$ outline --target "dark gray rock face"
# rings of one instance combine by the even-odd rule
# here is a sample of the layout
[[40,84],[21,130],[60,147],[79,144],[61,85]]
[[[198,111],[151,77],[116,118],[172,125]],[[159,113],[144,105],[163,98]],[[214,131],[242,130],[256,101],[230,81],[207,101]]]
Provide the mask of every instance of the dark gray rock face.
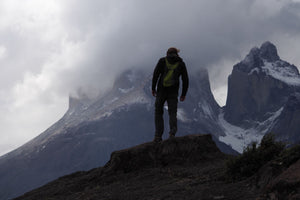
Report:
[[181,111],[184,111],[186,116],[186,121],[189,127],[184,131],[191,129],[198,131],[198,133],[203,133],[212,134],[216,136],[223,135],[223,131],[218,124],[218,116],[220,111],[220,107],[215,100],[213,95],[211,91],[208,74],[207,70],[203,69],[191,76],[190,81],[190,86],[187,97],[186,101],[184,103],[179,102],[179,117]]
[[235,65],[231,74],[228,79],[228,94],[225,109],[225,119],[232,124],[248,128],[252,126],[254,121],[258,121],[260,122],[264,121],[270,117],[270,113],[274,113],[284,106],[290,95],[300,90],[300,76],[296,67],[284,61],[280,60],[275,46],[269,42],[265,42],[260,48],[253,48],[243,61]]
[[277,53],[277,49],[275,45],[270,42],[266,41],[268,42],[263,43],[260,49],[260,57],[267,60],[269,62],[275,62],[279,60],[280,60],[280,59]]
[[277,136],[279,140],[287,142],[291,144],[299,143],[300,139],[300,93],[296,93],[296,94],[290,96],[288,100],[283,108],[280,116],[276,121],[270,131],[277,135]]
[[[113,151],[126,148],[152,140],[154,136],[154,99],[150,93],[151,83],[151,77],[142,72],[129,70],[121,74],[116,80],[111,90],[97,99],[92,100],[83,95],[80,98],[70,97],[70,102],[69,109],[63,118],[43,133],[31,141],[20,148],[0,158],[0,199],[5,199],[17,196],[21,194],[44,184],[63,175],[77,171],[88,170],[102,165],[109,160],[110,153]],[[210,89],[208,74],[206,70],[201,70],[195,75],[190,77],[191,86],[189,90],[185,103],[179,103],[178,116],[178,136],[189,134],[202,133],[213,133],[217,136],[222,135],[222,131],[216,121],[220,107],[215,101]],[[219,142],[218,145],[228,152],[233,152],[230,147]],[[168,132],[168,117],[166,110],[165,115],[165,132]]]

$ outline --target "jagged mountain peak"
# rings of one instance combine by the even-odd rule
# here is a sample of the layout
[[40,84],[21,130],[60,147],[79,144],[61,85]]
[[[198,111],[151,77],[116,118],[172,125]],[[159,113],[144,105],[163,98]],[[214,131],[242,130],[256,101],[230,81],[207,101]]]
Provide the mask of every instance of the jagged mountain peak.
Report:
[[253,69],[253,66],[262,66],[263,64],[263,62],[261,58],[260,57],[260,52],[259,48],[255,47],[251,49],[249,53],[242,62],[241,62],[234,66],[234,69],[236,69],[243,72],[248,73]]
[[297,67],[283,60],[281,60],[277,53],[277,48],[273,43],[269,42],[264,42],[260,48],[256,47],[252,48],[249,53],[245,58],[245,59],[238,63],[234,66],[232,74],[236,74],[245,75],[249,77],[254,75],[260,77],[260,79],[263,77],[271,78],[288,85],[300,86],[300,75]]
[[258,67],[260,68],[264,66],[266,62],[267,63],[273,63],[279,61],[281,61],[280,57],[278,55],[276,46],[272,43],[268,41],[262,44],[260,48],[256,47],[252,48],[243,61],[237,64],[235,67],[236,68],[244,72],[248,73],[253,69]]
[[260,55],[261,57],[269,62],[274,62],[280,60],[280,57],[278,55],[276,46],[272,43],[268,41],[266,42],[265,42],[261,45],[260,50]]
[[[109,89],[105,92],[100,94],[96,97],[91,98],[82,90],[81,89],[77,91],[75,95],[69,95],[69,112],[71,112],[75,110],[85,109],[95,102],[103,101],[112,101],[114,98],[114,102],[118,96],[124,95],[135,90],[139,89],[145,85],[145,81],[148,81],[149,78],[145,72],[141,70],[135,69],[126,69],[128,70],[121,71],[120,74],[115,77],[114,82],[112,88]],[[107,96],[111,97],[114,96],[113,99],[107,100]]]
[[260,48],[255,47],[251,49],[250,53],[246,56],[244,60],[234,66],[234,69],[232,74],[242,72],[249,76],[256,75],[254,76],[265,77],[267,76],[288,85],[300,86],[300,75],[297,67],[283,60],[281,60],[277,53],[277,48],[273,43],[269,42],[264,42]]
[[116,78],[113,85],[113,88],[118,90],[122,92],[123,91],[129,90],[129,89],[134,87],[146,78],[146,74],[145,72],[141,70],[127,69],[119,74]]
[[254,47],[246,57],[244,60],[234,66],[231,74],[228,79],[228,94],[226,104],[224,108],[225,112],[224,116],[227,122],[242,127],[246,130],[248,130],[254,127],[257,128],[261,126],[266,128],[259,128],[259,132],[262,134],[266,133],[273,124],[268,122],[276,120],[285,106],[290,96],[300,91],[300,77],[299,72],[296,66],[292,65],[287,62],[280,59],[277,53],[276,46],[270,42],[264,42],[260,48]]

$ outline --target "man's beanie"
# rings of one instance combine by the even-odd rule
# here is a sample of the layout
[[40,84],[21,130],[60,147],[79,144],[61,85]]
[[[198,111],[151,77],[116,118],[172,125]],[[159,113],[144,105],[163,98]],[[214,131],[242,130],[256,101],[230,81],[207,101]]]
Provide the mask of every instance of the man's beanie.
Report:
[[168,49],[167,54],[167,55],[174,54],[179,55],[177,54],[181,51],[180,50],[174,47],[172,47]]

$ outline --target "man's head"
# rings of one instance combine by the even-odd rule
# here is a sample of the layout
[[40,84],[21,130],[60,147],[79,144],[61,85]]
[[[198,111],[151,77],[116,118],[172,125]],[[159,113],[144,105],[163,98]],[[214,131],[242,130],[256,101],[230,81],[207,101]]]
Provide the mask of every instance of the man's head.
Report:
[[181,51],[180,50],[174,47],[172,47],[168,49],[167,54],[168,57],[175,57],[179,55],[177,54]]

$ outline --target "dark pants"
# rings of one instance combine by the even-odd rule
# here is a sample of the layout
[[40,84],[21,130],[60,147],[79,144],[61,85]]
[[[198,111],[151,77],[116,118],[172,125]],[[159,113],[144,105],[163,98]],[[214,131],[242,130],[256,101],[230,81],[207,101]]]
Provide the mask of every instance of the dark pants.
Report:
[[163,118],[164,104],[166,100],[168,105],[169,121],[170,130],[169,134],[171,135],[175,135],[177,131],[177,112],[178,96],[176,93],[164,92],[157,95],[155,105],[155,137],[160,138],[162,137],[164,129],[164,122]]

